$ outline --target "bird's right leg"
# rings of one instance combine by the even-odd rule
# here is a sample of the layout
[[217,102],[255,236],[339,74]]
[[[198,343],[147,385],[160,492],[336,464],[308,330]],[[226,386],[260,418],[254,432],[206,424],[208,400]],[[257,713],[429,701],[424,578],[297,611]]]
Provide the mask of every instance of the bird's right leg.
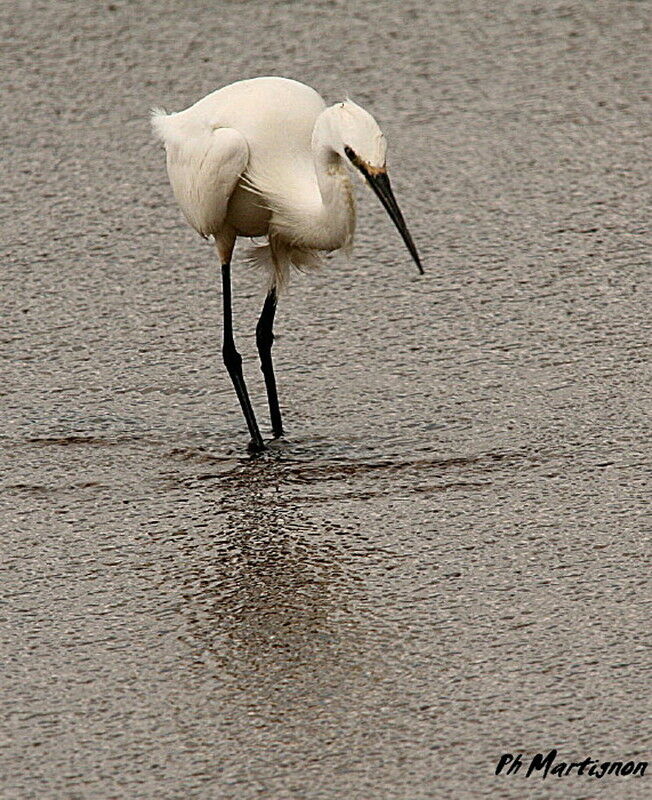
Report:
[[254,452],[259,452],[265,449],[264,445],[248,394],[242,371],[242,359],[235,346],[233,332],[231,290],[230,261],[222,264],[221,270],[222,274],[223,302],[223,359],[232,381],[246,421],[251,437],[249,449]]
[[271,354],[272,347],[274,340],[273,325],[277,302],[276,287],[272,287],[267,296],[256,329],[256,338],[262,370],[265,379],[270,415],[274,437],[278,438],[284,435]]

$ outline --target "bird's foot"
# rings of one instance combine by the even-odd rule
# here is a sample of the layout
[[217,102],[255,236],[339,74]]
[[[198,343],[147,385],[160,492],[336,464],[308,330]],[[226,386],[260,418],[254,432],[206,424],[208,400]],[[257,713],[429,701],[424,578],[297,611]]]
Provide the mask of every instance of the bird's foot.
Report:
[[248,445],[247,449],[250,454],[255,455],[259,455],[267,449],[262,439],[258,440],[254,439],[251,439]]

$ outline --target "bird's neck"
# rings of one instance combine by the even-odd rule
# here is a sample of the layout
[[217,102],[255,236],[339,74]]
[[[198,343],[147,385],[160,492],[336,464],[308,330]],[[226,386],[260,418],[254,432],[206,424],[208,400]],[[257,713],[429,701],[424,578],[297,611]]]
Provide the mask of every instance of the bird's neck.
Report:
[[315,228],[323,242],[325,250],[332,250],[347,246],[352,241],[355,225],[355,202],[350,181],[341,159],[331,148],[326,145],[314,142],[313,147],[314,166],[321,199],[321,203],[315,221]]

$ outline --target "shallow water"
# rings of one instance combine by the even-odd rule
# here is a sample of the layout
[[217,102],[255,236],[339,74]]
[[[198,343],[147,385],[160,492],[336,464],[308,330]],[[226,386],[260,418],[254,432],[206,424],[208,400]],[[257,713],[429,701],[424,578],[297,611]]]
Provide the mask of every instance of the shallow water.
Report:
[[[650,378],[649,152],[643,134],[649,111],[649,24],[644,3],[511,3],[498,13],[493,3],[241,4],[152,2],[139,12],[121,1],[83,11],[76,2],[21,3],[4,16],[11,79],[3,89],[8,180],[3,189],[3,436],[2,593],[5,599],[3,798],[451,798],[646,797],[648,779],[529,778],[493,775],[500,753],[560,751],[566,760],[649,758]],[[350,263],[336,255],[321,273],[297,277],[279,307],[275,360],[288,437],[259,458],[247,457],[245,426],[220,357],[220,298],[214,253],[182,223],[165,179],[163,154],[148,132],[147,107],[182,108],[218,85],[262,72],[300,78],[334,101],[346,92],[373,111],[388,135],[393,186],[428,270],[422,279],[372,194],[361,192],[356,247]],[[254,327],[265,289],[235,258],[234,283],[237,336],[260,424],[267,431],[263,384],[255,359]]]

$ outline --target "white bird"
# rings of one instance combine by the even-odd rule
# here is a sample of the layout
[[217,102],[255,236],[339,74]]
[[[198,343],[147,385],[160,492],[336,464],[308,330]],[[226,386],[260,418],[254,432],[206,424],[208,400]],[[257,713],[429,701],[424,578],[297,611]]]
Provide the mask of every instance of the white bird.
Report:
[[261,77],[233,83],[210,94],[183,111],[169,114],[157,108],[151,113],[154,132],[165,145],[168,174],[174,195],[190,225],[204,237],[213,236],[221,264],[224,308],[223,359],[232,380],[251,436],[250,449],[255,452],[265,449],[243,377],[241,357],[235,346],[232,321],[230,265],[236,237],[267,237],[267,245],[255,248],[252,259],[269,267],[269,290],[255,332],[267,393],[274,438],[284,435],[272,362],[273,325],[279,291],[285,283],[292,265],[302,270],[320,265],[319,251],[331,251],[351,246],[355,227],[355,202],[346,166],[357,169],[377,195],[396,226],[421,273],[424,269],[392,192],[386,168],[386,139],[372,116],[349,99],[329,107],[315,90],[297,81],[276,77]]

